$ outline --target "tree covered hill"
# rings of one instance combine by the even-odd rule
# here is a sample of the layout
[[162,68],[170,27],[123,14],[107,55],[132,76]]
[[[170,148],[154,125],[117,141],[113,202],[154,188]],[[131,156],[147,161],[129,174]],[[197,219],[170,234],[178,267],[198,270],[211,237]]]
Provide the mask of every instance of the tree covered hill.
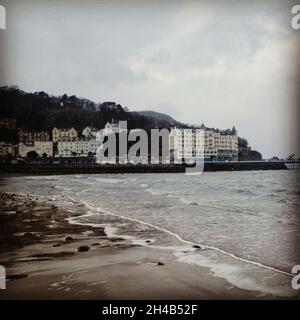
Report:
[[165,114],[153,111],[139,111],[138,113],[143,116],[149,119],[150,118],[156,127],[160,127],[163,124],[165,124],[164,128],[165,127],[173,126],[182,127],[186,127],[186,125],[177,121],[170,116]]
[[[88,125],[97,129],[102,129],[107,122],[126,120],[129,129],[138,128],[146,129],[157,128],[171,128],[172,126],[183,127],[187,126],[175,120],[168,115],[152,111],[131,112],[115,102],[108,102],[96,103],[90,100],[73,95],[69,96],[65,94],[61,96],[56,96],[50,95],[43,91],[31,93],[25,92],[14,86],[5,86],[0,88],[0,118],[11,118],[16,119],[16,128],[0,128],[0,141],[17,142],[17,128],[28,131],[47,131],[50,133],[54,127],[63,128],[68,128],[73,127],[80,132]],[[242,148],[245,143],[245,158],[247,158],[249,150],[247,150],[248,142],[244,139],[240,138],[239,143]],[[229,134],[233,130],[227,129]],[[201,127],[205,128],[203,123]]]
[[8,117],[17,119],[17,127],[26,130],[46,130],[51,131],[53,127],[74,127],[80,131],[87,126],[91,126],[98,129],[103,128],[107,121],[118,120],[127,120],[129,128],[139,127],[144,128],[151,127],[151,118],[146,117],[135,112],[130,112],[114,102],[110,102],[96,103],[87,99],[76,97],[75,95],[69,96],[65,94],[62,96],[53,96],[43,92],[27,93],[15,87],[0,87],[0,118]]

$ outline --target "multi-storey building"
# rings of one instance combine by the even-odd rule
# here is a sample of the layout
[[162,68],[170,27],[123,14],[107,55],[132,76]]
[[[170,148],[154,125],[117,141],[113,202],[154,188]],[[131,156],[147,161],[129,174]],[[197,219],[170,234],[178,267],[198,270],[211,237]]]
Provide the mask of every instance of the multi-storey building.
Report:
[[226,131],[222,131],[199,129],[183,129],[173,128],[170,133],[170,149],[174,156],[174,159],[191,158],[197,158],[209,160],[236,160],[238,155],[238,138],[236,134],[230,134]]
[[112,123],[108,122],[107,122],[105,126],[102,130],[98,130],[95,128],[87,127],[83,129],[82,133],[82,137],[86,138],[87,139],[97,139],[97,135],[98,137],[98,141],[100,136],[101,137],[107,136],[111,134],[117,134],[126,129],[121,129],[118,123],[112,121]]
[[46,155],[48,157],[52,157],[53,155],[53,145],[52,141],[34,141],[34,144],[32,145],[26,145],[23,143],[19,143],[18,148],[18,155],[21,157],[27,157],[28,153],[32,151],[35,151],[38,155],[38,156],[42,157]]
[[231,134],[227,134],[221,131],[217,137],[218,143],[218,159],[223,160],[237,160],[238,156],[238,136],[236,135]]
[[96,134],[96,140],[100,141],[100,140],[102,141],[104,137],[113,134],[117,135],[121,133],[128,132],[127,128],[125,127],[121,127],[119,123],[113,122],[112,123],[108,122],[107,122],[104,128],[104,129],[97,131],[99,132],[95,132]]
[[0,143],[0,157],[5,157],[9,155],[14,156],[15,154],[15,149],[13,145],[9,143],[1,142]]
[[170,132],[169,141],[170,149],[173,154],[174,159],[191,158],[198,158],[200,159],[204,157],[204,130],[198,129],[181,129],[175,128]]
[[83,156],[96,155],[97,150],[100,146],[102,143],[101,141],[91,140],[76,140],[74,141],[59,141],[58,144],[58,156],[65,157],[79,156]]
[[82,133],[82,137],[86,138],[87,139],[96,139],[96,138],[98,131],[96,128],[87,127],[83,129]]
[[53,130],[53,142],[58,142],[57,147],[57,155],[62,157],[83,156],[96,155],[98,149],[103,143],[103,137],[114,133],[115,134],[119,133],[120,131],[119,125],[116,123],[111,123],[107,122],[103,130],[99,130],[89,127],[83,128],[82,135],[83,139],[77,139],[77,133],[72,132],[72,136],[69,134],[59,134],[59,129],[55,128]]
[[18,133],[18,137],[19,143],[23,143],[24,144],[33,146],[35,140],[36,141],[50,141],[50,136],[46,131],[38,132],[28,132],[20,130]]
[[119,133],[120,129],[119,126],[119,124],[112,121],[112,123],[108,122],[106,124],[104,129],[106,134],[115,133]]
[[72,141],[78,138],[78,134],[76,130],[73,127],[69,129],[59,129],[55,127],[52,131],[52,139],[53,143],[56,143],[60,141],[61,140],[65,140]]

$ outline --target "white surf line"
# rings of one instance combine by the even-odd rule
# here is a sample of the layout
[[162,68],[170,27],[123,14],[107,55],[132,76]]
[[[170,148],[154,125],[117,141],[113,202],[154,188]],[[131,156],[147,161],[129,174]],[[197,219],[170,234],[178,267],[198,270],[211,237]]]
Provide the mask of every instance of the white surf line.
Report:
[[[294,274],[286,272],[287,271],[280,270],[270,266],[264,265],[258,262],[242,258],[221,249],[213,246],[209,246],[183,239],[182,237],[175,233],[169,230],[144,221],[112,213],[103,212],[99,209],[91,206],[84,202],[87,208],[91,210],[95,210],[99,213],[103,215],[108,215],[118,217],[127,220],[135,222],[152,227],[153,228],[161,231],[173,236],[179,240],[181,242],[192,245],[197,245],[205,249],[208,249],[213,250],[230,257],[236,260],[253,265],[266,269],[291,277],[294,277]],[[80,202],[75,200],[70,197],[69,197],[73,202],[80,203]],[[76,219],[81,217],[79,216],[74,218]]]
[[90,187],[81,191],[75,193],[76,195],[80,195],[79,194],[87,192],[91,190],[92,188],[93,190],[93,186]]

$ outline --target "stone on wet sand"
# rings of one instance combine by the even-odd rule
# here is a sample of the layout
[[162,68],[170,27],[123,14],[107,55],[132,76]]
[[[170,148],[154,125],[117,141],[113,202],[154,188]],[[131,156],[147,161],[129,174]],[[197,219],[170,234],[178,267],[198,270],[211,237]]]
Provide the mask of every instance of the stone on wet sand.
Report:
[[99,246],[101,244],[99,243],[93,243],[92,246]]
[[53,247],[57,247],[61,246],[61,243],[56,243],[58,244],[54,244]]
[[28,238],[34,238],[34,234],[31,233],[31,232],[27,232],[23,234],[23,237]]
[[78,252],[84,252],[89,251],[90,247],[86,245],[81,245],[83,246],[78,247]]
[[16,280],[28,277],[28,275],[26,274],[14,274],[10,275],[7,275],[6,279],[7,277],[7,280],[13,281],[11,280]]

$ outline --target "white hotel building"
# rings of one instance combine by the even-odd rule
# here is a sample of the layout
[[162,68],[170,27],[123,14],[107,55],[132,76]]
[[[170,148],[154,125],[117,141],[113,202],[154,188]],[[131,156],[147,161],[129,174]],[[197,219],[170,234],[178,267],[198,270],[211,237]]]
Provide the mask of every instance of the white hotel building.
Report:
[[81,156],[84,157],[91,155],[96,155],[97,150],[100,146],[102,144],[101,141],[91,140],[77,140],[73,141],[59,141],[58,144],[58,156],[63,157]]
[[[71,140],[69,136],[64,136],[57,139],[58,143],[57,145],[58,157],[69,157],[78,156],[85,157],[91,155],[96,155],[98,149],[103,143],[103,137],[112,133],[119,133],[120,131],[118,124],[112,123],[107,122],[103,130],[99,130],[88,127],[84,128],[82,132],[83,139],[78,139],[75,135],[74,130]],[[70,130],[64,130],[70,133],[73,128]]]
[[18,155],[21,157],[27,157],[28,153],[33,151],[37,153],[39,157],[43,157],[45,155],[48,157],[53,157],[53,145],[52,141],[34,141],[33,145],[27,145],[23,143],[19,143],[18,146]]
[[223,131],[216,132],[218,131],[203,129],[185,129],[173,128],[170,133],[170,150],[174,158],[179,160],[183,158],[190,159],[192,158],[202,160],[203,158],[206,160],[237,160],[238,154],[238,136],[233,134],[228,134]]
[[181,129],[175,128],[171,130],[169,138],[170,150],[173,154],[174,160],[177,159],[179,160],[183,158],[188,159],[192,158],[196,158],[203,159],[204,155],[204,130],[186,129]]

